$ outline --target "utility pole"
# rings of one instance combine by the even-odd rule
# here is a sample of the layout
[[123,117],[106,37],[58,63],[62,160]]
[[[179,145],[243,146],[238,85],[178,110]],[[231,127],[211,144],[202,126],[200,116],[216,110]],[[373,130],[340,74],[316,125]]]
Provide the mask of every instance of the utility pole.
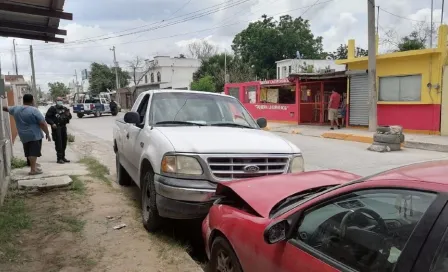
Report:
[[225,75],[224,76],[225,78],[224,79],[226,84],[228,82],[227,69],[227,53],[225,50],[224,54],[225,54],[224,64],[225,68],[224,66]]
[[444,16],[444,0],[442,0],[442,4],[441,15],[441,20],[440,24],[442,25],[443,24]]
[[430,27],[430,48],[432,48],[433,44],[433,18],[434,4],[434,0],[431,0],[431,14],[430,19],[431,17],[430,22],[431,26]]
[[75,92],[78,93],[79,93],[78,80],[77,74],[77,70],[75,68],[75,80],[76,78],[75,87]]
[[34,66],[34,62],[33,49],[31,44],[30,47],[30,57],[32,73],[32,91],[34,98],[35,96],[35,101],[38,102],[39,100],[39,98],[37,94],[36,85],[35,70]]
[[14,55],[15,69],[16,75],[18,75],[18,69],[17,56],[16,52],[15,39],[13,39],[13,51]]
[[120,87],[119,79],[118,74],[118,62],[116,60],[116,55],[115,46],[114,46],[109,50],[113,51],[114,57],[115,72],[116,78],[116,94],[115,96],[118,104],[119,103],[120,105],[120,97],[118,91]]
[[380,6],[377,6],[377,13],[376,18],[377,16],[376,29],[376,34],[379,34],[379,22],[380,10]]
[[369,131],[376,131],[377,127],[377,99],[376,76],[376,44],[375,21],[375,0],[367,0],[368,10],[368,75],[369,97]]

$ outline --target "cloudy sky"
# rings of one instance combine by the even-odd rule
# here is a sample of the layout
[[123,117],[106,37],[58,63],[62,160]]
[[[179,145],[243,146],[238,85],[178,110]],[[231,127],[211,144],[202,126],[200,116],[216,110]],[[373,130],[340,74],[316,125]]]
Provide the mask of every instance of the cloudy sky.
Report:
[[[128,61],[138,56],[148,58],[158,55],[167,55],[174,56],[182,53],[187,54],[186,45],[192,41],[204,39],[216,44],[222,50],[229,50],[233,37],[251,22],[258,19],[264,14],[275,17],[288,14],[294,17],[302,16],[310,21],[313,34],[322,36],[325,51],[333,51],[341,44],[352,38],[356,39],[356,45],[367,48],[367,0],[210,0],[206,1],[200,0],[66,0],[65,11],[73,13],[74,21],[61,21],[61,28],[68,30],[65,44],[46,44],[41,42],[16,39],[16,45],[19,73],[29,79],[31,73],[29,54],[29,45],[33,44],[34,50],[37,84],[46,90],[48,82],[61,81],[68,83],[74,80],[77,69],[79,79],[81,70],[89,67],[90,62],[97,62],[113,65],[112,45],[116,47],[117,57],[120,66],[126,66]],[[394,33],[399,36],[407,34],[417,25],[430,21],[431,0],[376,0],[376,5],[380,6],[379,21],[379,32],[381,41],[386,37],[385,33]],[[12,38],[0,38],[0,55],[3,74],[13,73]],[[434,0],[434,19],[437,28],[440,24],[441,0]],[[380,51],[387,51],[391,46],[381,43]]]

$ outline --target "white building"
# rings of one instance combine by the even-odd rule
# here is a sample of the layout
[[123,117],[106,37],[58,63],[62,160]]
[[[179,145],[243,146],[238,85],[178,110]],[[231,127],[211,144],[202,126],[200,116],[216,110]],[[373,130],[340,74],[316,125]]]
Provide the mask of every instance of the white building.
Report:
[[325,60],[300,59],[299,59],[287,59],[281,60],[276,62],[277,70],[277,79],[281,79],[286,78],[292,73],[313,73],[330,72],[345,71],[346,69],[345,65],[339,65],[335,64],[334,60],[329,59]]
[[5,86],[7,91],[12,89],[14,96],[14,105],[21,105],[23,104],[22,99],[24,94],[29,93],[31,93],[31,88],[30,84],[26,81],[22,75],[3,75],[5,82]]
[[[174,58],[167,56],[157,56],[152,60],[147,60],[146,65],[150,68],[138,85],[137,89],[189,89],[190,85],[193,80],[193,74],[197,71],[201,64],[200,59],[174,57]],[[133,83],[132,78],[130,83]]]

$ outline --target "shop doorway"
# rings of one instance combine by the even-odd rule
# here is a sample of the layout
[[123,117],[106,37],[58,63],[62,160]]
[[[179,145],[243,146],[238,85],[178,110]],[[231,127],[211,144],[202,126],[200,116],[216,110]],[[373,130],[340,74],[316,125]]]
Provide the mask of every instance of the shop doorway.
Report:
[[328,108],[331,94],[333,89],[341,95],[341,106],[344,101],[347,91],[347,81],[346,77],[339,77],[337,78],[333,78],[321,80],[301,80],[300,85],[299,107],[300,115],[299,123],[306,124],[324,124],[328,123]]

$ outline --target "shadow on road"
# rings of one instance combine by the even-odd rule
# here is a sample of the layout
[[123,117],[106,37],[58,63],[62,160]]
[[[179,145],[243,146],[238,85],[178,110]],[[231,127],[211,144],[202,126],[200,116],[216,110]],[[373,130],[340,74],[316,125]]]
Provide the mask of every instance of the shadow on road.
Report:
[[[187,251],[190,256],[204,268],[207,261],[201,229],[202,219],[196,220],[175,220],[167,219],[166,226],[155,235],[161,236],[162,239],[168,242],[181,244]],[[136,186],[123,188],[126,195],[133,203],[136,209],[136,216],[140,216],[141,212],[141,202],[140,189]]]

